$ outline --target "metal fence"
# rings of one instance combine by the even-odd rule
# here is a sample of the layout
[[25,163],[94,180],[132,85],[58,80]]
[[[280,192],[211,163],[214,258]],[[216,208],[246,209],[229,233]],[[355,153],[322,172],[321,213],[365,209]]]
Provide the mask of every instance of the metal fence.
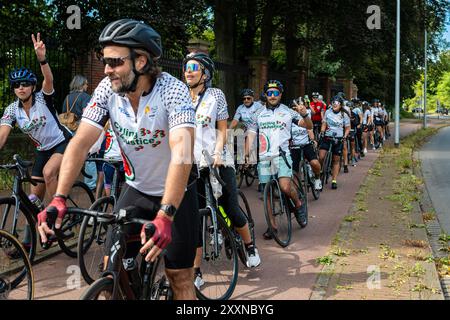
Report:
[[[0,43],[0,114],[2,114],[4,109],[15,99],[14,94],[10,87],[8,77],[10,71],[17,67],[24,67],[29,68],[35,72],[38,78],[38,85],[37,90],[39,90],[43,79],[33,46],[31,42]],[[55,104],[58,109],[61,105],[69,90],[69,84],[71,80],[72,64],[72,60],[55,41],[50,40],[46,40],[47,58],[54,77],[55,99]]]

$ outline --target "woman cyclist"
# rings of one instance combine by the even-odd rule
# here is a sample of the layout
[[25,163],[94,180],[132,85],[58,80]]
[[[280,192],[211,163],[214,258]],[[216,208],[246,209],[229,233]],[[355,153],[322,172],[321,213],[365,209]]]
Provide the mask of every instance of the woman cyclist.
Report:
[[[224,208],[244,242],[248,256],[247,267],[257,267],[261,261],[256,247],[251,238],[247,220],[240,209],[237,196],[237,190],[233,157],[226,147],[226,136],[228,113],[226,100],[223,92],[219,89],[211,87],[211,82],[215,67],[210,57],[204,53],[189,53],[183,61],[183,70],[185,79],[190,91],[193,104],[196,111],[196,135],[194,151],[195,159],[202,173],[206,163],[203,158],[202,150],[206,149],[212,156],[214,160],[214,167],[218,167],[220,175],[229,190],[224,190],[219,202]],[[195,285],[199,287],[204,284],[200,269],[202,250],[199,246],[194,264],[195,274]],[[204,184],[200,179],[198,183],[198,191],[200,195],[205,195]],[[199,201],[200,208],[206,207],[204,197],[200,196]]]
[[[350,129],[350,117],[347,112],[343,107],[344,103],[344,99],[340,96],[335,96],[332,101],[332,109],[326,111],[321,128],[321,136],[323,136],[322,142],[320,146],[319,157],[321,165],[323,166],[323,162],[326,154],[331,144],[332,144],[333,163],[332,166],[332,189],[337,189],[337,176],[339,172],[339,165],[341,154],[342,156],[343,144],[349,135]],[[333,138],[337,139],[336,142]]]
[[3,146],[16,123],[21,131],[29,136],[36,148],[34,164],[32,170],[32,178],[44,180],[46,184],[31,185],[31,193],[36,195],[41,200],[45,197],[45,190],[51,199],[56,192],[57,178],[63,155],[71,135],[68,129],[59,123],[53,100],[54,96],[53,75],[46,58],[46,49],[39,32],[36,37],[32,34],[32,39],[37,59],[40,63],[43,80],[41,90],[37,91],[37,77],[31,70],[24,67],[15,69],[9,73],[9,82],[17,99],[7,107],[0,121],[0,150]]

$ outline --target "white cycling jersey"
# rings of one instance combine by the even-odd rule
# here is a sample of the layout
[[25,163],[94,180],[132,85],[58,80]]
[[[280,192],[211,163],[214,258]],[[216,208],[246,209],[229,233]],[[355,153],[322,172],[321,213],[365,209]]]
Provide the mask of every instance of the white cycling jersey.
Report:
[[[295,147],[301,147],[306,145],[311,142],[310,141],[307,129],[298,125],[294,123],[293,122],[291,131],[292,137],[292,145]],[[309,108],[307,111],[309,116],[311,116],[311,111]]]
[[106,131],[105,136],[105,140],[106,138],[105,145],[105,151],[104,158],[107,159],[116,159],[121,157],[121,152],[120,147],[118,143],[117,138],[114,132],[115,131],[110,128]]
[[255,101],[250,107],[247,107],[243,104],[238,107],[236,111],[235,115],[233,119],[242,122],[244,126],[244,131],[247,131],[249,127],[250,127],[253,120],[254,115],[259,109],[264,108],[259,101]]
[[288,155],[290,154],[289,147],[289,141],[291,138],[292,122],[297,123],[302,119],[299,113],[289,108],[285,104],[280,104],[276,109],[271,109],[266,107],[261,109],[254,115],[254,119],[249,129],[249,131],[257,133],[259,129],[259,153],[262,158],[266,153],[269,154],[274,155],[279,153],[279,146]]
[[[194,152],[195,159],[199,166],[203,167],[207,165],[202,154],[203,149],[207,150],[211,156],[214,152],[217,140],[216,122],[222,120],[227,120],[229,117],[225,95],[220,89],[214,88],[207,88],[201,96],[197,97],[197,101],[193,103],[196,110],[196,134]],[[234,166],[232,154],[228,149],[225,143],[222,155],[222,159],[226,166]]]
[[65,127],[61,125],[58,119],[56,110],[53,104],[53,99],[54,93],[46,94],[42,90],[32,95],[33,102],[28,116],[23,108],[22,104],[18,99],[7,107],[0,121],[0,126],[3,125],[14,127],[16,123],[21,131],[30,137],[38,151],[46,151],[51,149],[64,141],[71,136],[70,131]]
[[132,187],[148,195],[157,196],[163,196],[167,174],[171,157],[171,153],[169,145],[169,134],[172,130],[184,127],[195,127],[195,111],[186,85],[179,80],[164,71],[157,79],[151,92],[145,96],[141,96],[138,111],[135,113],[127,97],[113,92],[111,88],[111,83],[108,77],[102,80],[96,89],[89,103],[84,112],[82,121],[90,124],[102,130],[109,119],[120,146],[127,183]]
[[372,116],[371,110],[367,110],[364,112],[363,119],[363,125],[367,125],[371,116]]
[[350,125],[350,119],[346,112],[342,112],[334,113],[334,110],[327,110],[324,117],[324,121],[327,125],[325,136],[330,137],[342,138],[344,134],[344,128]]

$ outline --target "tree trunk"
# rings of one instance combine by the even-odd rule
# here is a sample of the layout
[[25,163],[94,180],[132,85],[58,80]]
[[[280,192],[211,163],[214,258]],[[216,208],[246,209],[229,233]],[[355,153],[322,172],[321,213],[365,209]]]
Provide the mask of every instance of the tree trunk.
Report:
[[260,55],[269,58],[271,54],[272,46],[272,38],[274,31],[273,18],[274,14],[273,3],[269,2],[265,7],[262,21],[261,30],[261,40]]
[[[234,57],[236,20],[235,17],[235,9],[236,5],[234,0],[214,0],[214,15],[215,19],[214,26],[217,56],[219,61],[228,64],[232,65],[235,61]],[[229,106],[231,107],[235,105],[234,78],[234,74],[231,72],[220,72],[217,86],[224,91]],[[233,114],[234,108],[230,108],[228,113]]]

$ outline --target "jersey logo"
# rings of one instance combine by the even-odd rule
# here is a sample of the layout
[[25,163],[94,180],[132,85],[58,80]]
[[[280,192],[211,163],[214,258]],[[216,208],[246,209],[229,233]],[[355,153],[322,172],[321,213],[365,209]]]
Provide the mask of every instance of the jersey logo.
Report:
[[124,106],[119,106],[118,108],[120,112],[126,116],[126,117],[130,118],[131,116],[127,110],[126,110]]

